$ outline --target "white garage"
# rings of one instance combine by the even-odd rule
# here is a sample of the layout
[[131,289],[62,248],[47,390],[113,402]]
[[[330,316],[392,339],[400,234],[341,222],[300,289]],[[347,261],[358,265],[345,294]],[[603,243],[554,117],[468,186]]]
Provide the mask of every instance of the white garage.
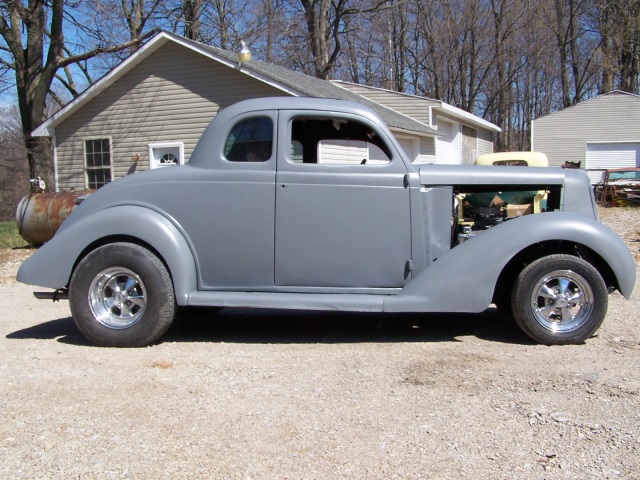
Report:
[[547,154],[550,166],[560,166],[568,161],[581,164],[581,168],[594,169],[640,167],[640,96],[620,91],[613,91],[539,118],[534,120],[532,130],[532,149]]

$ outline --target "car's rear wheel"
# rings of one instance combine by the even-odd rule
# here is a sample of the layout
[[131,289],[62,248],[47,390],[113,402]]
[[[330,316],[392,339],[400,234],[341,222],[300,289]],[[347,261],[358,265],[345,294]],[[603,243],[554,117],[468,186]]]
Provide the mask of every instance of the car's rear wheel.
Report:
[[590,264],[580,258],[567,255],[551,255],[534,261],[523,270],[518,277],[512,296],[513,314],[519,326],[529,337],[543,344],[552,345],[574,344],[581,343],[594,334],[603,322],[607,310],[608,298],[606,285],[598,271]]
[[81,260],[73,274],[70,284],[70,307],[75,323],[86,338],[96,345],[118,347],[133,347],[146,345],[158,339],[170,326],[174,318],[176,308],[172,280],[164,264],[150,251],[138,245],[127,243],[114,243],[96,249]]

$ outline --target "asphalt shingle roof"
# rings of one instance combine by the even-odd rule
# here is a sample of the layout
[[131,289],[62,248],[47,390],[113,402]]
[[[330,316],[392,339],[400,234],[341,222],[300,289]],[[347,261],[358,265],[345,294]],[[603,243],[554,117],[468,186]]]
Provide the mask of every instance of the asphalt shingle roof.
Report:
[[[355,93],[324,80],[269,63],[256,60],[251,60],[242,64],[242,68],[267,78],[278,84],[300,93],[303,96],[318,98],[328,98],[346,100],[362,104],[373,110],[391,127],[418,133],[437,136],[439,133],[425,124]],[[237,57],[235,53],[181,37],[177,37],[180,41],[189,43],[196,47],[207,51],[214,55],[232,62],[237,62]]]

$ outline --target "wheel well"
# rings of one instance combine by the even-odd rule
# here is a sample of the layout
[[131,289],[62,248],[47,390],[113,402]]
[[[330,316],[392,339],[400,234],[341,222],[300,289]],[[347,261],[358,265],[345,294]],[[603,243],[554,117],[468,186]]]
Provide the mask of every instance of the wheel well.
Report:
[[98,239],[86,247],[77,258],[71,271],[67,285],[67,287],[79,263],[90,253],[98,248],[109,244],[121,242],[135,244],[148,250],[152,253],[163,263],[169,274],[172,278],[172,273],[167,263],[160,253],[152,246],[136,237],[125,235],[113,235]]
[[496,284],[493,297],[494,302],[499,299],[499,295],[510,294],[518,275],[527,265],[540,258],[554,254],[565,254],[580,257],[595,267],[599,272],[608,288],[619,288],[615,275],[605,260],[599,255],[588,247],[578,243],[560,240],[554,240],[537,243],[528,247],[520,252],[511,259],[503,269]]

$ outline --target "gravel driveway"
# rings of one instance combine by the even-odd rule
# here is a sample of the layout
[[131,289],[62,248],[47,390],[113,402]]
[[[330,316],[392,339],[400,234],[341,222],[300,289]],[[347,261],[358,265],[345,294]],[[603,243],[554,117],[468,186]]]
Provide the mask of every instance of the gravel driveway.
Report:
[[[617,294],[610,296],[609,314],[597,336],[580,346],[548,347],[532,344],[510,320],[491,309],[480,315],[380,315],[226,309],[209,319],[204,315],[180,318],[160,344],[140,349],[108,349],[89,346],[74,328],[67,304],[34,300],[31,287],[15,283],[12,278],[25,251],[4,251],[0,265],[0,478],[280,479],[407,479],[422,478],[445,479],[592,479],[640,477],[640,298],[637,289],[629,302]],[[601,212],[601,219],[622,235],[639,259],[640,210],[610,209]]]

